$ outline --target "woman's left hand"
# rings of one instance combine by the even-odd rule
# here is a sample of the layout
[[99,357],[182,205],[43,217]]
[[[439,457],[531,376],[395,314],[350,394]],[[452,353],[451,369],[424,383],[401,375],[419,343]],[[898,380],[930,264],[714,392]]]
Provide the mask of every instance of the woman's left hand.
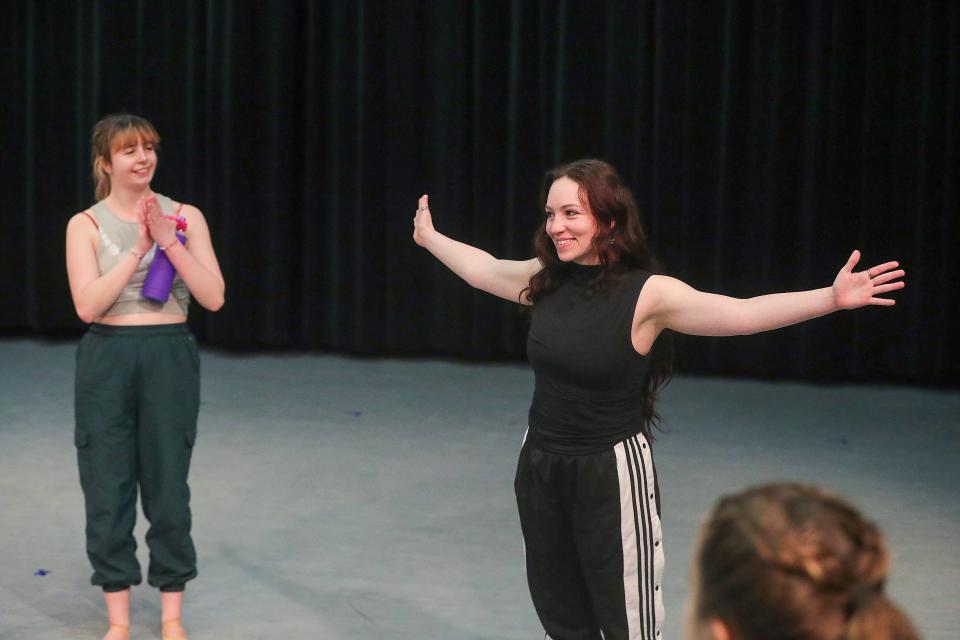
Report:
[[835,303],[839,309],[852,309],[868,305],[892,306],[896,303],[893,299],[877,297],[878,295],[903,288],[906,282],[899,279],[904,277],[905,271],[897,268],[900,264],[896,261],[890,261],[860,272],[852,272],[861,257],[859,250],[854,250],[844,267],[839,272],[832,286]]
[[167,247],[172,243],[176,241],[176,220],[163,215],[159,204],[155,196],[151,195],[143,201],[143,214],[151,236],[160,247]]

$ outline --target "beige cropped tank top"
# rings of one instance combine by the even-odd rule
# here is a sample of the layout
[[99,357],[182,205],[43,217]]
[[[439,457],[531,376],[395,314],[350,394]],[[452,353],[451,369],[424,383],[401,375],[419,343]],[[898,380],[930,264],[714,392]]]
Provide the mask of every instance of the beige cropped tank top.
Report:
[[[166,302],[162,304],[143,298],[141,294],[144,280],[157,250],[156,243],[141,259],[135,272],[114,303],[103,316],[111,316],[144,313],[165,313],[187,315],[191,295],[179,274],[175,277],[170,295]],[[99,234],[99,240],[96,253],[101,276],[111,270],[135,246],[138,235],[138,222],[122,220],[114,214],[104,201],[100,201],[90,209],[95,213]],[[175,215],[179,206],[166,196],[155,194],[164,215]]]

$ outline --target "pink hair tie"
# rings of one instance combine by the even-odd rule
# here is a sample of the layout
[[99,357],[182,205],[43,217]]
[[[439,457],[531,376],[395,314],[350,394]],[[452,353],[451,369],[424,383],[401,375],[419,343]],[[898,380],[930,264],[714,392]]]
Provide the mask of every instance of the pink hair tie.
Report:
[[187,230],[187,220],[182,216],[163,216],[166,218],[176,221],[176,231],[180,231],[182,232]]

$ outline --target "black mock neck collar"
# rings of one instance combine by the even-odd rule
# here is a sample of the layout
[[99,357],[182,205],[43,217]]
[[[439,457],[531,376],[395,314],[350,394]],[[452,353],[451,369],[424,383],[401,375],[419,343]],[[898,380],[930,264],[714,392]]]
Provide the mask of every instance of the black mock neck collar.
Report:
[[591,281],[599,275],[605,267],[599,264],[593,265],[585,265],[570,261],[564,265],[564,269],[572,279],[578,282],[587,282]]

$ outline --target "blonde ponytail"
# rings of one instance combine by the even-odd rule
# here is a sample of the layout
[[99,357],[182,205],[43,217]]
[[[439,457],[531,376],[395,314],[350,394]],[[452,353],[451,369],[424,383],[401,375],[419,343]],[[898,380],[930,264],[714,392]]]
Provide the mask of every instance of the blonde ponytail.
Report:
[[110,177],[105,168],[105,162],[102,156],[97,155],[93,159],[93,166],[92,175],[95,187],[95,199],[98,201],[102,200],[108,196],[111,190],[110,181]]

